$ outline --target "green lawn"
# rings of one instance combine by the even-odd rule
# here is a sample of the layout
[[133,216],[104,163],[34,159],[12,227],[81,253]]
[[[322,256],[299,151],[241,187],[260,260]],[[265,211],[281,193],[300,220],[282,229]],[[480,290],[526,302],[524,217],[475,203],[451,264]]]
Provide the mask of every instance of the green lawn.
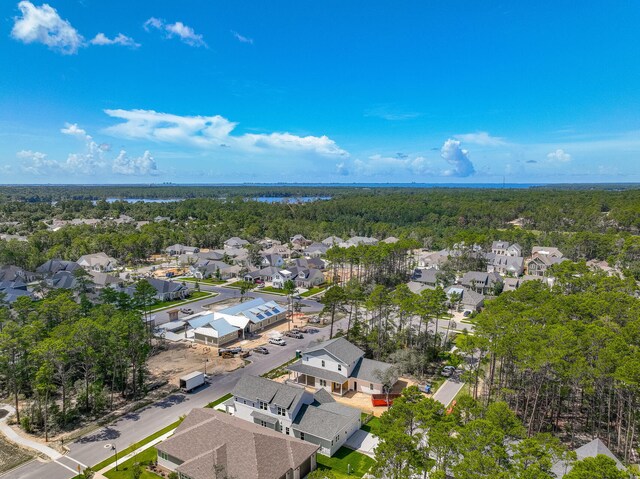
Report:
[[217,293],[206,292],[200,291],[193,291],[189,298],[176,300],[158,302],[151,306],[150,312],[156,311],[161,309],[165,309],[174,306],[181,306],[198,300],[207,297],[213,297],[217,295]]
[[[343,447],[341,447],[332,458],[318,454],[317,457],[318,469],[323,470],[331,470],[338,479],[355,477],[360,478],[371,469],[374,463],[373,459],[356,451]],[[351,466],[349,474],[349,465]]]
[[146,470],[145,465],[149,465],[157,460],[157,451],[154,447],[150,447],[133,457],[123,463],[118,465],[118,470],[112,469],[104,474],[108,479],[129,479],[133,478],[133,468],[135,463],[140,463],[142,467],[143,471],[139,479],[162,479],[162,477],[158,475]]
[[362,425],[361,429],[366,431],[374,435],[378,436],[378,435],[380,428],[380,419],[377,417],[372,417],[367,423],[367,424]]
[[279,366],[261,375],[263,377],[269,379],[275,379],[287,373],[288,371],[285,367],[296,361],[298,358],[295,357],[290,360]]
[[265,287],[258,290],[255,292],[261,292],[285,295],[284,290],[279,288],[275,288],[270,286],[265,286]]
[[233,394],[229,393],[220,398],[206,405],[205,407],[210,408],[212,408],[221,403],[232,397],[232,395]]
[[300,296],[304,297],[308,297],[314,295],[323,291],[327,288],[326,284],[325,286],[321,286],[312,288],[305,292],[300,295]]

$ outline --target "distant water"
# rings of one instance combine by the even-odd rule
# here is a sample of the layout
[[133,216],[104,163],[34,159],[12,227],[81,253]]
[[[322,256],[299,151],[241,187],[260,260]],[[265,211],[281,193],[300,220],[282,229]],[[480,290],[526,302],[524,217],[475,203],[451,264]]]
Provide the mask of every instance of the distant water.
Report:
[[266,203],[287,203],[285,202],[294,203],[305,203],[317,201],[322,200],[329,200],[332,198],[329,196],[315,196],[311,197],[257,197],[251,198],[255,201]]
[[[119,201],[130,203],[135,203],[139,202],[146,203],[167,203],[183,201],[185,198],[173,198],[169,199],[155,198],[107,198],[104,200],[108,203],[113,203]],[[98,200],[94,200],[91,202],[95,205]]]

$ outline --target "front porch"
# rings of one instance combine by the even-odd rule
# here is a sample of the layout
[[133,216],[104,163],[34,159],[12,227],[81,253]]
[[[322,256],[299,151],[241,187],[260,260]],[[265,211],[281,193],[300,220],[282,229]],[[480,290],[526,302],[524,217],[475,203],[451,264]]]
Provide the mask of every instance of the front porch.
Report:
[[349,390],[349,383],[348,379],[343,382],[338,382],[327,380],[306,374],[294,372],[293,382],[306,387],[317,389],[324,389],[333,394],[339,396],[344,396]]

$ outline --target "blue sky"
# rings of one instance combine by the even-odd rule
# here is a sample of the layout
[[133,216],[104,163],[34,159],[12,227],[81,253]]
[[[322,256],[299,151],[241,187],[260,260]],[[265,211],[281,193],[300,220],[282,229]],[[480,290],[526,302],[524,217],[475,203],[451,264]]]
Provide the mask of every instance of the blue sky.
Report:
[[418,1],[188,1],[52,0],[47,3],[6,0],[0,6],[0,183],[92,183],[388,182],[467,183],[496,182],[561,182],[640,181],[640,3],[635,0],[576,2]]

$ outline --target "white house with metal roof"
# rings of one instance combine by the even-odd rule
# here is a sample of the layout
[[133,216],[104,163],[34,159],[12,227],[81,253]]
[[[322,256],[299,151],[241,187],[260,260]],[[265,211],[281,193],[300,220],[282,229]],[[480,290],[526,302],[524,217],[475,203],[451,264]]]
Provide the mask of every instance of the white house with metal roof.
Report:
[[293,373],[295,381],[300,384],[317,389],[323,389],[333,394],[343,395],[350,390],[370,394],[379,394],[384,392],[385,384],[391,388],[397,378],[393,377],[393,365],[388,363],[365,358],[362,350],[345,339],[341,337],[323,342],[315,346],[310,347],[302,352],[302,358],[286,368]]

